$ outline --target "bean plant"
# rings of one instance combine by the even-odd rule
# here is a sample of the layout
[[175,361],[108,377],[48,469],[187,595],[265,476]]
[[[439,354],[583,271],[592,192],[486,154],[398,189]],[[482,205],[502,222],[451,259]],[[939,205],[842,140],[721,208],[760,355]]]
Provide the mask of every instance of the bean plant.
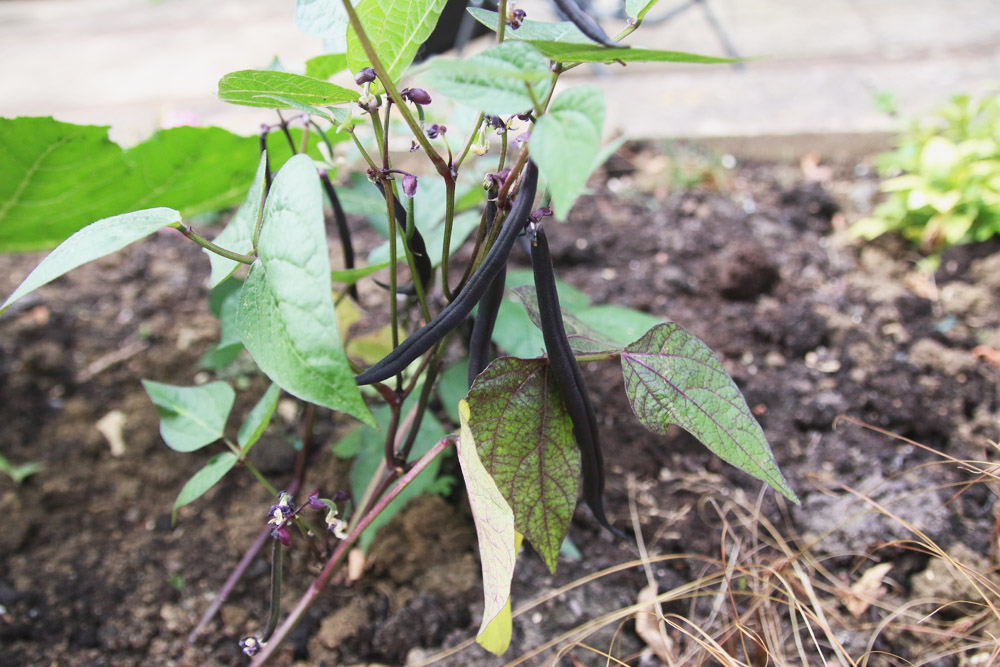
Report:
[[[738,388],[706,345],[675,323],[612,305],[597,306],[555,278],[547,237],[561,234],[592,170],[609,154],[601,145],[606,104],[598,87],[559,85],[564,73],[586,63],[674,62],[712,64],[730,60],[625,44],[656,0],[626,0],[627,24],[612,38],[571,0],[556,1],[567,21],[537,22],[506,0],[496,10],[470,9],[474,18],[495,32],[495,44],[466,59],[441,57],[410,67],[441,13],[446,0],[299,1],[297,21],[346,48],[308,60],[305,74],[254,68],[225,74],[219,82],[219,99],[270,113],[258,137],[240,137],[216,128],[169,129],[126,151],[106,140],[104,128],[75,126],[40,117],[0,121],[0,249],[15,251],[57,246],[3,303],[0,314],[30,292],[74,268],[167,228],[204,248],[211,266],[211,306],[221,319],[221,341],[202,361],[209,369],[223,369],[245,351],[271,383],[232,437],[228,421],[236,390],[222,378],[192,387],[142,381],[161,418],[161,438],[175,451],[218,450],[178,493],[175,514],[235,470],[247,470],[274,495],[255,540],[198,628],[204,627],[260,549],[271,548],[270,614],[240,646],[259,665],[272,656],[358,542],[366,548],[375,528],[417,492],[441,489],[440,459],[455,449],[479,540],[485,604],[478,640],[489,651],[503,654],[511,637],[510,586],[521,540],[525,538],[553,572],[580,494],[595,521],[623,541],[632,538],[605,514],[602,442],[580,362],[620,363],[628,398],[639,421],[654,434],[678,424],[725,460],[796,500]],[[304,405],[295,476],[279,485],[255,468],[248,454],[269,424],[282,394]],[[339,453],[356,454],[349,491],[312,476],[315,422],[332,416],[359,426],[334,446]],[[323,567],[292,609],[280,608],[283,555],[294,541],[308,547]],[[362,262],[347,214],[364,214],[386,237]],[[192,227],[192,217],[244,199],[224,229],[210,238]],[[349,324],[363,314],[366,321],[387,323],[375,336],[352,335]],[[508,260],[519,244],[530,254],[531,272],[507,270]],[[337,234],[340,269],[331,269],[326,221]],[[385,295],[377,307],[359,298],[359,282]],[[446,414],[429,409],[439,398]]]

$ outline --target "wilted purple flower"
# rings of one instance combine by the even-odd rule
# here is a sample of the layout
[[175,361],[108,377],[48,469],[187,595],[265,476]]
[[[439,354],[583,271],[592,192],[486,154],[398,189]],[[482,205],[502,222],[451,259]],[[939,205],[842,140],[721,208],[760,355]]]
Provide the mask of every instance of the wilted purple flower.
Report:
[[307,498],[307,503],[310,508],[316,510],[323,510],[327,508],[326,504],[319,498],[320,490],[316,489],[311,492]]
[[402,184],[403,192],[406,197],[411,198],[415,195],[417,189],[418,183],[417,177],[412,174],[407,174],[403,176]]
[[508,9],[506,20],[506,25],[515,30],[521,26],[526,16],[526,12],[521,9]]
[[400,91],[401,97],[405,100],[407,100],[419,105],[429,105],[432,101],[430,96],[425,90],[417,88],[407,88]]
[[537,222],[543,217],[551,216],[553,213],[552,209],[548,207],[540,207],[529,214],[529,219],[534,222]]
[[447,131],[447,127],[443,125],[433,124],[427,128],[426,132],[427,136],[431,139],[436,139],[440,135],[444,135]]
[[415,140],[411,140],[411,146],[409,150],[410,153],[415,152],[419,150],[420,146]]
[[272,531],[271,536],[279,540],[282,545],[286,547],[290,546],[290,530],[285,526],[283,525],[276,528]]
[[278,502],[270,507],[268,514],[268,523],[280,526],[293,514],[294,510],[291,494],[283,491],[278,494]]
[[242,639],[238,642],[238,645],[241,649],[243,653],[249,657],[253,657],[260,651],[262,644],[258,638],[254,636],[249,636]]
[[376,74],[372,67],[364,67],[355,76],[355,82],[360,86],[375,80]]
[[341,489],[334,493],[331,499],[334,502],[342,502],[346,501],[350,499],[350,495],[346,490]]

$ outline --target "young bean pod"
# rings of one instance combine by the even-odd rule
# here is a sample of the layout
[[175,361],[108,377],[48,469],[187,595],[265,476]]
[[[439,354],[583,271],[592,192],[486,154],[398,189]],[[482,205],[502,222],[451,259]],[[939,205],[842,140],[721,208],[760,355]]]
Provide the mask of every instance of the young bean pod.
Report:
[[[350,269],[355,268],[355,257],[350,229],[347,224],[346,216],[331,180],[325,170],[321,170],[320,178],[325,191],[330,201],[341,244],[344,260],[345,268]],[[359,299],[356,285],[351,283],[348,292],[357,303]]]
[[537,186],[538,172],[534,163],[529,160],[526,165],[521,190],[495,243],[478,269],[452,302],[433,320],[411,335],[391,353],[355,378],[357,384],[362,385],[383,381],[399,373],[461,323],[483,296],[500,271],[505,267],[511,250],[516,239],[528,223]]
[[[503,297],[506,280],[506,269],[504,265],[491,283],[479,303],[470,338],[469,349],[468,387],[471,387],[476,377],[485,369],[489,362],[492,334]],[[495,198],[498,190],[494,187],[490,192],[486,208],[486,229],[487,233],[491,230],[496,218],[497,208]]]
[[624,45],[612,41],[600,25],[590,16],[584,12],[574,0],[553,0],[558,9],[587,37],[604,46],[615,48],[628,48]]
[[[408,227],[408,223],[406,211],[399,200],[394,195],[393,200],[395,221],[403,235],[413,256],[418,276],[425,291],[430,284],[433,270],[423,237],[415,225],[411,232]],[[414,286],[410,284],[399,288],[398,292],[410,295],[417,293]],[[383,183],[376,181],[375,185],[384,197],[385,191]]]
[[581,453],[584,498],[599,523],[619,538],[628,539],[627,535],[610,525],[605,513],[603,504],[604,482],[604,467],[595,414],[578,364],[569,343],[563,322],[547,239],[542,228],[537,227],[532,242],[531,255],[533,272],[542,332],[553,378],[573,423],[573,433]]

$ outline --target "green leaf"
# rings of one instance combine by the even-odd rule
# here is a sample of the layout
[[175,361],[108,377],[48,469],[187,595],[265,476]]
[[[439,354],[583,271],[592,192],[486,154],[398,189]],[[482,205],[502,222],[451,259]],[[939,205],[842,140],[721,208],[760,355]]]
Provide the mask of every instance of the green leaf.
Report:
[[[621,346],[610,340],[594,329],[584,323],[571,313],[567,311],[562,313],[564,325],[570,345],[574,352],[580,354],[589,354],[621,350]],[[513,293],[521,302],[531,321],[536,327],[541,328],[541,320],[534,287],[528,286],[522,286],[512,289]]]
[[176,521],[177,511],[182,507],[192,502],[200,497],[225,476],[235,465],[238,459],[233,452],[223,452],[212,457],[206,465],[192,476],[184,486],[175,501],[171,520]]
[[245,454],[259,439],[270,422],[277,405],[281,390],[277,384],[271,384],[265,393],[252,409],[238,431],[237,442],[241,449],[241,454]]
[[613,341],[621,345],[626,345],[635,340],[645,332],[663,321],[662,319],[650,314],[626,307],[617,305],[595,305],[576,311],[575,315],[582,324],[591,328],[608,340]]
[[[406,69],[412,62],[419,48],[432,32],[445,5],[447,0],[410,0],[406,2],[395,0],[363,0],[355,7],[362,26],[373,46],[378,57],[393,83],[398,82]],[[370,64],[355,31],[349,25],[347,35],[347,60],[352,72],[356,73]]]
[[[252,242],[253,231],[261,214],[265,194],[267,161],[266,155],[262,152],[254,179],[243,203],[223,230],[212,240],[216,245],[240,254],[249,254],[253,251]],[[239,262],[221,256],[213,252],[205,250],[209,257],[211,268],[210,285],[214,287],[220,284],[240,266]]]
[[[344,457],[356,454],[350,473],[352,496],[357,504],[384,459],[385,430],[389,424],[390,412],[387,406],[380,406],[371,411],[379,430],[362,426],[341,440],[335,450],[336,455]],[[416,497],[423,493],[434,491],[442,458],[433,461],[371,523],[359,538],[359,546],[366,552],[379,529]],[[447,432],[431,414],[424,414],[410,457],[411,461],[416,460],[432,448]],[[417,399],[414,393],[403,405],[404,414],[414,407]]]
[[10,477],[15,484],[20,484],[27,478],[41,471],[42,467],[38,462],[29,462],[17,465],[11,463],[7,458],[0,454],[0,471]]
[[463,400],[459,405],[461,420],[460,440],[457,447],[459,460],[477,532],[483,576],[485,606],[477,640],[485,648],[498,655],[504,652],[509,644],[511,628],[494,626],[487,635],[487,629],[494,619],[502,615],[510,600],[510,589],[516,558],[516,537],[513,512],[479,457],[476,442],[469,424],[470,406]]
[[[512,296],[504,300],[501,304],[492,339],[502,349],[512,356],[523,358],[535,358],[543,355],[545,350],[544,342],[540,329],[535,326],[513,292],[514,288],[524,285],[533,285],[533,272],[529,269],[515,269],[507,271],[506,289]],[[586,294],[569,284],[557,279],[557,289],[564,314],[576,312],[587,307],[590,299]]]
[[541,41],[533,41],[529,43],[544,56],[556,62],[595,62],[610,63],[618,61],[625,63],[630,62],[670,62],[700,64],[723,64],[740,62],[740,59],[733,59],[699,55],[683,52],[647,49],[635,47],[629,48],[610,48],[596,44],[577,44],[565,42]]
[[293,109],[312,116],[318,116],[333,123],[337,121],[329,114],[325,111],[286,96],[274,94],[261,94],[255,96],[255,99],[261,99],[272,100],[283,106],[280,108],[286,108]]
[[572,432],[573,424],[544,359],[528,360],[502,356],[490,364],[474,383],[467,400],[469,412],[466,418],[483,464],[513,512],[515,529],[528,539],[554,574],[558,555],[576,505],[580,472],[580,454]]
[[391,262],[387,261],[380,264],[375,264],[364,267],[349,269],[331,271],[331,281],[350,285],[367,276],[389,267]]
[[125,214],[97,221],[78,231],[49,254],[25,279],[0,307],[0,315],[14,302],[38,288],[81,265],[114,252],[166,226],[180,222],[180,214],[174,209],[158,208]]
[[547,113],[538,119],[531,134],[530,144],[532,155],[541,175],[548,183],[552,197],[552,205],[557,218],[565,219],[574,201],[583,190],[600,151],[602,130],[605,113],[603,93],[599,88],[591,86],[580,86],[563,92],[552,102]]
[[257,138],[237,136],[219,128],[180,127],[162,131],[127,151],[107,139],[107,127],[75,125],[46,118],[0,119],[0,252],[19,252],[51,248],[85,225],[123,212],[158,207],[178,209],[184,218],[237,204],[254,174],[248,157],[257,153]]
[[[594,42],[587,37],[571,21],[553,22],[547,22],[525,19],[517,30],[509,28],[505,30],[505,39],[513,39],[529,41],[543,41],[593,44]],[[479,23],[496,32],[498,12],[476,7],[470,7],[466,9]]]
[[637,23],[641,22],[650,9],[657,4],[658,0],[625,0],[625,8],[626,14],[633,19]]
[[341,0],[297,0],[294,19],[296,27],[305,34],[333,40],[344,40],[348,17]]
[[782,476],[761,428],[751,413],[741,393],[722,365],[705,344],[676,324],[666,323],[654,327],[641,338],[626,348],[621,357],[626,391],[633,410],[641,423],[652,432],[666,434],[670,422],[679,425],[697,438],[714,453],[733,465],[767,483],[794,502],[798,503],[796,496]]
[[531,91],[537,100],[544,100],[552,84],[552,76],[545,58],[527,42],[517,41],[506,41],[470,58],[459,60],[436,58],[430,62],[425,76],[429,84],[435,89],[459,103],[487,113],[505,115],[524,112],[534,107]]
[[458,403],[466,397],[468,392],[468,359],[462,359],[451,365],[441,373],[436,389],[440,400],[448,416],[455,424],[459,423]]
[[225,281],[212,290],[210,298],[210,309],[220,320],[220,339],[214,348],[206,353],[199,363],[202,368],[216,369],[223,368],[233,361],[243,349],[243,345],[237,324],[237,320],[240,297],[243,281],[235,279]]
[[243,288],[237,321],[244,345],[262,371],[286,391],[303,400],[350,414],[369,424],[373,423],[356,384],[338,335],[336,317],[331,297],[330,269],[320,187],[312,160],[308,156],[299,155],[290,159],[275,178],[265,204],[264,219],[258,243],[258,259],[252,266]]
[[164,384],[148,380],[142,380],[143,386],[156,407],[160,418],[160,433],[167,446],[176,451],[188,452],[197,450],[223,437],[224,428],[235,398],[235,392],[227,383],[218,381],[195,387],[186,387]]
[[[222,101],[249,106],[272,108],[291,108],[285,99],[312,107],[334,105],[358,100],[358,92],[324,81],[307,76],[286,72],[270,70],[242,70],[227,74],[221,78],[218,84],[218,96]],[[264,96],[277,96],[281,99]]]
[[[347,57],[345,53],[336,53],[332,54],[326,54],[314,57],[306,61],[305,66],[305,75],[311,77],[322,80],[326,80],[331,76],[342,71],[347,68]],[[342,4],[338,1],[338,5]]]

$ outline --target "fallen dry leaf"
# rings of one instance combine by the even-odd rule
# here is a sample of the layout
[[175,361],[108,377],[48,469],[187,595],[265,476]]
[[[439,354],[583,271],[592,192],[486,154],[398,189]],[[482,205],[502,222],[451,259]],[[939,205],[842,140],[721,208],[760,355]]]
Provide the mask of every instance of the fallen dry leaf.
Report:
[[973,348],[972,353],[978,358],[983,359],[1000,368],[1000,351],[985,345],[980,345]]
[[658,593],[656,584],[650,584],[639,591],[637,602],[644,605],[635,615],[635,626],[636,632],[657,657],[666,664],[674,664],[676,658],[672,641],[666,633],[665,626],[657,617],[655,601]]
[[123,434],[123,428],[126,421],[126,417],[124,413],[118,410],[112,410],[94,424],[96,428],[105,438],[109,442],[110,452],[113,457],[119,457],[125,454],[126,450],[126,446]]
[[847,590],[841,591],[840,596],[845,608],[855,617],[860,617],[869,607],[886,593],[886,589],[881,585],[884,578],[894,565],[891,563],[883,563],[870,568]]

